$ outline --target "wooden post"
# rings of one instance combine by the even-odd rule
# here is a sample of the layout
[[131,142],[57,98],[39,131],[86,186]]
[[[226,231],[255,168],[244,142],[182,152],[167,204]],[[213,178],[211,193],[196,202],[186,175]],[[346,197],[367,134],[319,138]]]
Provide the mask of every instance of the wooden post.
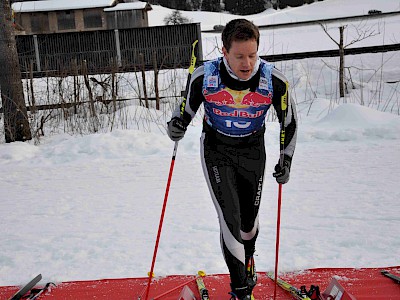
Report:
[[31,59],[30,64],[29,75],[30,73],[29,80],[30,84],[31,102],[31,112],[36,112],[36,104],[34,92],[33,77],[33,62]]
[[339,81],[340,97],[344,97],[345,93],[344,82],[344,41],[343,43],[344,37],[343,39],[344,31],[344,26],[340,26],[339,29],[340,33],[339,52],[340,57],[339,76]]
[[120,41],[118,28],[114,30],[115,36],[115,42],[117,54],[117,66],[120,67],[121,67],[122,63],[122,58],[121,54]]
[[156,51],[154,51],[153,54],[153,59],[154,77],[155,94],[156,98],[156,109],[159,110],[160,108],[159,88],[158,83],[158,78],[159,70],[158,72],[157,62]]
[[90,108],[90,113],[91,117],[95,117],[96,115],[94,103],[94,99],[92,89],[90,85],[88,74],[87,62],[85,59],[82,63],[82,69],[84,80],[85,85],[87,89],[88,93]]
[[145,107],[148,108],[149,108],[148,98],[146,85],[145,68],[144,56],[143,53],[139,53],[139,57],[141,66],[142,74],[142,79],[143,89],[145,101]]
[[33,35],[34,45],[35,49],[35,53],[37,69],[38,72],[41,72],[41,65],[39,51],[37,36],[38,35]]
[[[117,109],[116,102],[117,98],[116,83],[116,72],[118,72],[118,62],[115,62],[113,58],[112,64],[111,75],[111,90],[113,107],[112,118],[111,126],[110,131],[112,131],[114,126],[115,121],[115,117]],[[108,111],[108,107],[107,105],[107,109]]]
[[79,83],[79,76],[77,59],[75,57],[72,61],[72,68],[74,83],[73,81],[74,89],[74,114],[77,114],[77,106],[80,101],[80,96],[79,98],[80,93],[79,92],[80,88]]

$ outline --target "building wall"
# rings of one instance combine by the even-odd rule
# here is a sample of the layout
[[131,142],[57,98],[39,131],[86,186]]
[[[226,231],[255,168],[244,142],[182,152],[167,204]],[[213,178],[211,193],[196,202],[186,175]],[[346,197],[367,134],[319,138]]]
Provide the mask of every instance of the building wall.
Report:
[[57,27],[57,16],[55,12],[50,12],[49,15],[49,22],[50,32],[52,33],[57,32],[58,28]]
[[[17,31],[16,35],[27,34],[55,33],[60,32],[70,32],[89,31],[105,29],[126,28],[148,27],[148,15],[146,10],[136,10],[109,12],[105,13],[102,8],[94,8],[93,9],[66,11],[36,12],[38,13],[21,13],[15,12],[15,19],[18,24],[21,25],[24,31]],[[74,14],[75,28],[68,26],[70,21],[66,20],[63,22],[59,23],[59,17],[62,16],[66,17],[69,14]],[[115,17],[117,17],[117,23],[116,25]]]
[[116,29],[116,28],[120,29],[131,28],[144,27],[148,27],[148,13],[143,10],[121,10],[123,11],[118,11],[106,12],[107,29]]
[[[28,14],[16,14],[15,17],[16,22],[21,25],[21,27],[25,30],[21,33],[31,33],[30,18]],[[18,31],[17,34],[19,33]]]

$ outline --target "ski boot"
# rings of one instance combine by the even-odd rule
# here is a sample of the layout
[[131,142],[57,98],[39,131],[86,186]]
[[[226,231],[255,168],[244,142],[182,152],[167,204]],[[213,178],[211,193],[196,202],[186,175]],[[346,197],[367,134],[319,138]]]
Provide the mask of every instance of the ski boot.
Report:
[[238,287],[239,288],[234,287],[231,283],[231,292],[229,293],[231,296],[230,300],[250,300],[252,299],[251,295],[251,291],[248,286]]
[[320,293],[319,286],[317,286],[311,285],[310,290],[309,290],[307,295],[308,295],[311,300],[318,300],[320,297]]

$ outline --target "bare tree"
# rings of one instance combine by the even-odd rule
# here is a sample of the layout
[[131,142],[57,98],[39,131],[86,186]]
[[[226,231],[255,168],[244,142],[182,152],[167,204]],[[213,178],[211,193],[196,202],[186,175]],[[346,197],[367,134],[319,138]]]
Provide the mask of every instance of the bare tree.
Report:
[[32,139],[24,97],[19,63],[15,37],[12,25],[11,9],[9,0],[3,0],[0,6],[0,65],[2,68],[2,72],[0,72],[0,85],[4,119],[5,141],[8,143],[16,141],[24,141]]
[[339,50],[340,63],[339,64],[339,83],[340,97],[344,97],[345,93],[345,84],[344,77],[345,63],[344,59],[345,55],[345,49],[350,46],[356,43],[373,36],[380,34],[379,30],[377,31],[372,27],[366,27],[365,25],[361,24],[357,26],[351,26],[355,29],[356,35],[352,40],[346,44],[344,44],[344,32],[347,27],[347,25],[339,27],[339,41],[336,41],[328,31],[327,25],[320,23],[321,27],[331,40],[338,46]]

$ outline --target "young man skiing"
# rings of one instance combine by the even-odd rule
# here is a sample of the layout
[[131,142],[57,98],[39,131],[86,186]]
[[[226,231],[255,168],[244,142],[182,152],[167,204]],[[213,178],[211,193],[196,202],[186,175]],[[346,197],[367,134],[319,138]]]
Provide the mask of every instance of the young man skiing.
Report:
[[[295,105],[289,94],[287,80],[285,76],[271,65],[258,57],[259,37],[258,28],[250,21],[243,19],[235,19],[228,23],[222,33],[223,57],[205,63],[194,71],[190,81],[186,103],[182,103],[174,113],[168,124],[168,134],[172,141],[178,141],[184,136],[187,127],[201,105],[204,104],[204,113],[203,130],[201,138],[201,160],[206,181],[219,218],[222,251],[230,273],[231,285],[231,300],[251,299],[251,294],[257,280],[254,264],[255,243],[259,230],[258,215],[264,176],[266,156],[264,144],[265,115],[272,104],[280,121],[284,121],[284,160],[276,165],[274,176],[277,182],[283,184],[288,182],[291,164],[296,142],[297,120]],[[282,108],[282,98],[287,105]]]

